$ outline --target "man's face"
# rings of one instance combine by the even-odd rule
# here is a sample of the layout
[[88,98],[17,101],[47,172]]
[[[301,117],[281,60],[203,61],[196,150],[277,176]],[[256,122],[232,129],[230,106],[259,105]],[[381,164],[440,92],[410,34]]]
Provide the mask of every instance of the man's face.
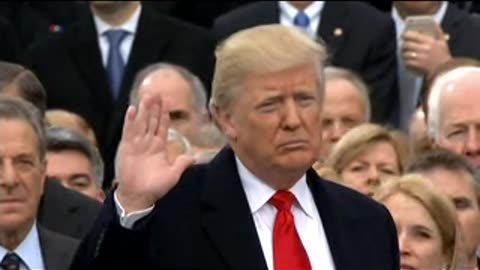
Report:
[[451,88],[443,91],[440,106],[440,120],[439,127],[440,135],[437,141],[438,146],[463,155],[477,167],[480,167],[480,93],[477,84],[480,83],[480,78],[469,78],[460,82]]
[[218,119],[232,146],[244,164],[255,173],[264,175],[279,174],[289,175],[303,172],[312,165],[318,157],[321,138],[321,100],[317,76],[314,67],[310,65],[302,65],[287,70],[259,75],[250,75],[245,81],[228,111],[223,111]]
[[471,175],[464,171],[454,171],[441,168],[437,168],[430,171],[421,173],[433,181],[434,185],[451,199],[454,204],[460,224],[466,251],[468,258],[472,258],[475,254],[477,246],[480,244],[480,212],[478,203],[473,184],[474,179]]
[[323,142],[322,147],[322,154],[325,159],[328,156],[332,148],[340,138],[352,128],[360,124],[368,121],[365,103],[358,89],[356,89],[354,85],[348,81],[343,79],[334,79],[326,82],[325,102],[324,103],[322,117],[322,138]]
[[194,97],[189,85],[177,72],[170,70],[160,70],[147,77],[139,90],[139,101],[146,92],[161,96],[163,104],[168,108],[170,117],[170,126],[188,138],[191,138],[198,130],[202,122],[204,116],[196,109]]
[[20,229],[27,229],[33,222],[36,217],[40,199],[43,193],[45,174],[45,162],[41,160],[38,145],[38,140],[34,129],[26,122],[22,120],[0,120],[0,230],[4,232],[13,231]]
[[47,152],[47,175],[60,181],[62,185],[67,188],[75,190],[97,200],[102,201],[103,199],[102,192],[96,182],[96,177],[94,173],[94,167],[88,158],[81,152],[74,150],[62,150],[64,151],[52,152]]

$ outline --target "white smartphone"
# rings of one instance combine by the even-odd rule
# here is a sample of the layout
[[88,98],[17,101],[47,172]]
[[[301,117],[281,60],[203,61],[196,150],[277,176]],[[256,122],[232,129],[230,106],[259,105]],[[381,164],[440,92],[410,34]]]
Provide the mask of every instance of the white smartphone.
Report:
[[405,31],[415,31],[424,34],[428,35],[434,38],[437,38],[436,33],[436,23],[433,17],[431,16],[427,16],[421,15],[423,16],[410,16],[406,18],[406,22]]

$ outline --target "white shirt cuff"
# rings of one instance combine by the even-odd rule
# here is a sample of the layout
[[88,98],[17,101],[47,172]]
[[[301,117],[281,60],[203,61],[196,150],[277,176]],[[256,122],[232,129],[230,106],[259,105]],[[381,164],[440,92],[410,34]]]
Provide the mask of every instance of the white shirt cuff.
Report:
[[127,214],[117,198],[117,192],[115,192],[114,195],[114,200],[118,216],[119,216],[121,226],[128,229],[132,229],[135,223],[136,222],[142,218],[148,215],[152,211],[154,207],[153,205],[150,207],[146,209],[132,212]]

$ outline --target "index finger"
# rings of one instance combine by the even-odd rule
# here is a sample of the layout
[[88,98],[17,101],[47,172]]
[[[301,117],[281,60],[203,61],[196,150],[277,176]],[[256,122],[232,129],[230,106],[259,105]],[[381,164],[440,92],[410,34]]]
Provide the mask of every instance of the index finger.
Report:
[[404,41],[407,42],[427,43],[428,42],[433,41],[433,38],[430,36],[426,34],[425,34],[415,31],[410,30],[405,32],[404,33],[402,36]]

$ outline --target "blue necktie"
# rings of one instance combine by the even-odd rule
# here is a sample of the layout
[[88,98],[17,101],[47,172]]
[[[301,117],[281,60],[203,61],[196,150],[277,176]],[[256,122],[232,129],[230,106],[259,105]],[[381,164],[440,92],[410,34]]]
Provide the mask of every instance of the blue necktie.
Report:
[[14,253],[13,253],[10,252],[5,255],[0,264],[1,269],[8,270],[19,270],[20,268],[20,262],[21,260],[19,256]]
[[107,61],[107,71],[109,78],[113,98],[115,99],[119,96],[121,88],[122,81],[125,64],[121,55],[120,50],[120,46],[123,40],[129,33],[124,30],[107,30],[104,34],[107,38],[110,46]]
[[304,29],[308,28],[310,23],[310,20],[308,16],[305,12],[301,11],[299,11],[295,17],[294,20],[294,25],[295,25]]

